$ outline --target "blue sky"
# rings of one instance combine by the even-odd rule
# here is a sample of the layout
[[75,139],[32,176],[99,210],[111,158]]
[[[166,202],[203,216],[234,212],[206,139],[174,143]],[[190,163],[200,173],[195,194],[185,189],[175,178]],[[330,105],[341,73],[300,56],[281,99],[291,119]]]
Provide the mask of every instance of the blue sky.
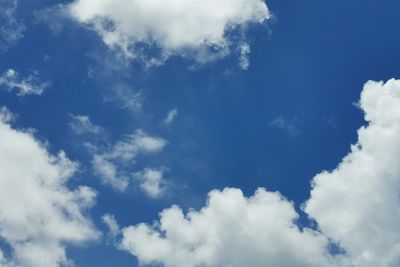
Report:
[[[373,266],[392,267],[400,265],[399,241],[400,233],[395,225],[400,221],[398,192],[400,183],[398,164],[400,145],[396,137],[399,133],[400,82],[394,80],[384,85],[367,81],[386,81],[399,76],[400,38],[398,32],[400,3],[393,0],[337,1],[327,3],[320,1],[235,0],[198,2],[194,1],[152,1],[150,8],[144,0],[116,1],[75,0],[67,1],[0,0],[0,93],[1,119],[4,129],[0,161],[1,192],[7,192],[10,178],[16,189],[25,182],[30,193],[2,199],[4,206],[0,205],[0,267],[66,266],[73,261],[76,266],[164,266],[276,266]],[[54,208],[58,219],[39,206],[20,205],[38,211],[29,216],[21,209],[20,220],[14,218],[7,203],[29,203],[38,197],[28,180],[58,179],[57,187],[48,186],[43,202],[60,208]],[[246,202],[243,212],[258,222],[244,220],[239,226],[264,233],[264,239],[232,233],[224,229],[238,227],[233,214],[208,215],[222,203],[233,213]],[[164,221],[159,222],[159,213],[174,205],[184,211],[197,210],[197,217],[184,219],[164,214]],[[76,195],[72,200],[66,196],[83,185],[96,194],[87,208]],[[64,227],[73,221],[89,229],[77,238]],[[48,170],[24,169],[29,164],[46,168],[65,168],[72,173],[66,177]],[[50,242],[66,254],[58,257],[50,250],[43,254],[34,252]],[[251,196],[260,187],[269,190],[256,195],[263,200],[259,210],[254,208]],[[207,224],[219,247],[209,239],[203,240],[201,224]],[[77,165],[72,167],[52,158],[60,152]],[[52,190],[65,192],[65,202],[52,199]],[[374,246],[365,244],[366,235],[381,237]],[[60,234],[48,233],[39,229],[52,227],[57,222]],[[284,242],[288,236],[295,236],[294,249]],[[24,179],[10,167],[11,162],[25,173]],[[73,206],[79,209],[79,214],[69,214],[67,209]],[[21,135],[26,137],[33,148],[25,148]],[[29,253],[21,253],[24,243],[32,246]],[[281,214],[292,227],[281,227]],[[246,252],[249,256],[232,256],[236,250]],[[44,159],[45,163],[35,163],[45,154],[54,155]],[[342,251],[337,255],[328,249],[333,246]],[[7,144],[15,144],[16,149],[7,150]],[[205,248],[211,253],[205,255],[198,251]],[[133,227],[145,222],[147,228]],[[113,220],[105,222],[105,213]],[[179,224],[186,221],[188,229]]]

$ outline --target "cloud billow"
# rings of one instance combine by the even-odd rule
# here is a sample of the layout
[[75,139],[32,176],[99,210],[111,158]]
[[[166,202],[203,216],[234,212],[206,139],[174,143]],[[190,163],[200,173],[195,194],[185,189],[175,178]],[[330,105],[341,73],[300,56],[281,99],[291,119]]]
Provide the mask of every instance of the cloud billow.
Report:
[[68,188],[67,183],[78,169],[78,164],[69,160],[63,151],[56,155],[50,154],[44,145],[40,142],[28,131],[14,129],[11,124],[15,116],[5,108],[0,108],[0,165],[0,239],[11,248],[12,253],[11,257],[6,257],[4,251],[0,250],[0,267],[18,266],[31,267],[57,267],[72,264],[66,254],[66,244],[81,244],[99,238],[99,233],[85,214],[87,209],[95,204],[96,192],[91,188],[84,186],[78,187],[73,190]]
[[[112,48],[117,48],[126,58],[145,58],[146,64],[162,64],[169,56],[176,55],[192,58],[199,62],[206,62],[229,54],[233,46],[243,52],[240,59],[245,69],[249,66],[245,58],[250,50],[239,48],[246,46],[242,29],[239,37],[231,38],[229,32],[239,28],[243,29],[250,24],[260,24],[272,17],[264,1],[260,0],[222,0],[218,1],[210,0],[199,1],[195,0],[133,0],[129,1],[121,0],[77,0],[64,8],[68,14],[78,22],[88,25],[100,35],[105,44]],[[157,57],[151,55],[154,51],[158,51]],[[242,39],[237,42],[233,39]]]

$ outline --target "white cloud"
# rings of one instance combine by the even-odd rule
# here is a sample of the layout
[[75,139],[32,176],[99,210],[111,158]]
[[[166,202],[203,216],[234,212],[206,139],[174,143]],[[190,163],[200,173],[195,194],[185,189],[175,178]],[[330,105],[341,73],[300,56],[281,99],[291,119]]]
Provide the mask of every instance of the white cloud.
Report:
[[164,194],[166,189],[165,187],[165,183],[163,179],[163,171],[161,170],[151,169],[147,168],[141,172],[135,173],[138,178],[140,187],[149,197],[154,198],[159,198]]
[[1,107],[0,108],[0,121],[4,123],[8,123],[14,121],[16,116],[15,114],[11,113],[7,107],[3,106]]
[[119,191],[125,191],[129,185],[130,175],[125,173],[122,169],[124,164],[135,164],[135,159],[139,153],[156,153],[162,150],[167,143],[164,139],[147,135],[144,131],[138,130],[133,134],[125,137],[111,147],[101,152],[93,151],[93,155],[92,166],[95,172],[101,179],[104,184],[110,185],[115,189]]
[[[359,129],[357,143],[351,147],[351,151],[342,161],[336,169],[330,172],[323,172],[315,176],[310,199],[304,204],[304,211],[317,223],[318,231],[307,228],[300,229],[295,222],[298,216],[291,203],[278,194],[259,189],[253,197],[245,198],[239,189],[226,189],[222,191],[212,191],[205,207],[198,211],[191,210],[185,215],[179,207],[175,206],[165,210],[160,214],[160,220],[152,225],[140,224],[123,228],[119,247],[136,256],[143,265],[157,264],[168,267],[174,267],[261,266],[287,267],[294,266],[377,267],[398,267],[400,262],[400,80],[391,80],[386,83],[369,81],[364,87],[359,105],[365,112],[365,118],[369,125]],[[344,250],[342,254],[332,253],[332,245]]]
[[313,187],[310,198],[305,207],[305,211],[316,220],[324,233],[342,246],[350,256],[355,267],[394,267],[400,265],[400,137],[400,80],[391,80],[386,83],[371,81],[365,84],[359,105],[365,112],[365,118],[370,124],[358,130],[358,142],[351,147],[351,151],[343,160],[336,169],[330,172],[323,172],[314,178]]
[[167,116],[164,121],[164,124],[169,125],[171,125],[174,121],[178,115],[178,109],[176,108],[171,110],[170,110],[167,115]]
[[102,220],[104,224],[108,227],[109,231],[109,234],[112,240],[116,240],[115,239],[119,234],[120,236],[120,228],[116,220],[115,219],[114,215],[110,214],[106,214],[102,216]]
[[[72,191],[65,185],[77,169],[78,165],[67,158],[64,152],[54,155],[49,154],[45,147],[33,137],[31,133],[13,129],[9,123],[10,118],[9,113],[5,108],[0,113],[0,239],[9,245],[12,249],[12,256],[8,260],[9,266],[44,267],[58,267],[70,262],[66,255],[66,244],[78,244],[98,238],[99,234],[85,214],[85,210],[94,204],[96,193],[92,189],[82,186]],[[6,259],[1,254],[0,261],[7,266]]]
[[94,171],[95,175],[99,176],[103,184],[112,186],[115,189],[119,191],[125,191],[129,184],[129,178],[119,171],[117,164],[112,162],[106,155],[94,155],[92,162],[92,167]]
[[240,50],[239,56],[240,54],[239,61],[239,65],[243,70],[247,70],[248,69],[250,65],[249,56],[251,49],[249,44],[247,43],[243,43],[239,45],[239,52]]
[[6,50],[13,45],[19,40],[23,37],[23,32],[25,31],[25,27],[21,21],[17,17],[16,12],[18,5],[18,0],[0,0],[0,52]]
[[49,82],[43,82],[38,78],[38,74],[39,73],[35,72],[26,77],[22,77],[18,72],[13,69],[9,69],[0,76],[0,87],[2,87],[6,90],[11,92],[12,91],[17,91],[18,96],[23,96],[31,94],[41,95],[45,89],[49,86]]
[[[230,32],[237,30],[243,31],[249,23],[260,24],[270,18],[270,13],[264,1],[260,0],[206,0],[200,1],[192,0],[77,0],[66,7],[70,14],[76,21],[89,25],[101,36],[105,44],[113,48],[118,48],[128,58],[140,57],[150,50],[145,47],[149,45],[160,49],[159,58],[151,57],[146,62],[152,64],[158,64],[170,56],[176,54],[188,57],[193,57],[200,62],[204,62],[216,57],[220,57],[228,54],[231,47],[238,44],[230,36]],[[240,43],[245,42],[241,36]]]
[[341,257],[331,257],[327,251],[328,240],[317,232],[310,229],[299,230],[294,223],[298,216],[291,203],[277,193],[268,192],[264,189],[260,189],[250,198],[245,198],[240,190],[228,188],[222,191],[212,191],[205,207],[198,211],[191,210],[185,215],[177,206],[164,210],[160,215],[160,222],[152,226],[144,224],[122,228],[123,235],[120,247],[137,256],[141,264],[161,264],[167,267],[217,267],[221,266],[240,267],[246,266],[259,267],[270,266],[279,267],[298,266],[311,267],[338,266],[341,262]]
[[134,111],[139,111],[142,107],[144,99],[143,92],[140,90],[136,90],[130,87],[126,84],[121,83],[112,86],[112,89],[110,93],[104,96],[104,101],[112,103],[122,109]]
[[73,132],[78,135],[87,133],[98,134],[102,132],[103,132],[103,128],[99,126],[93,124],[88,116],[80,115],[71,115],[71,120],[69,124]]

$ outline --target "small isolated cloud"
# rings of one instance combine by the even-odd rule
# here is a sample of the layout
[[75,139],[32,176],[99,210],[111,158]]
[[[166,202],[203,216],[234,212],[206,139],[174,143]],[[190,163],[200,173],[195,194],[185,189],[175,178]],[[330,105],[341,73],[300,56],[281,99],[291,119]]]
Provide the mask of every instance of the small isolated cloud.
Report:
[[138,129],[134,134],[126,136],[120,141],[103,151],[92,151],[93,155],[92,166],[95,172],[95,174],[99,176],[103,183],[111,186],[118,191],[125,191],[129,185],[130,175],[122,170],[124,165],[129,164],[134,164],[136,158],[139,153],[156,153],[162,150],[167,143],[164,139],[147,135],[144,131]]
[[74,133],[78,135],[89,133],[92,134],[99,134],[103,132],[103,128],[99,126],[93,124],[88,116],[80,115],[70,115],[71,119],[69,125]]
[[99,176],[103,184],[109,185],[116,190],[121,191],[125,191],[129,184],[129,177],[121,173],[118,169],[117,163],[112,162],[110,158],[105,155],[94,155],[92,162],[92,167],[95,173],[95,175]]
[[0,0],[0,52],[3,52],[20,40],[23,36],[23,32],[25,31],[25,27],[23,23],[18,19],[16,13],[18,5],[18,0]]
[[108,227],[110,239],[115,240],[120,234],[120,228],[113,214],[106,214],[102,216],[102,220],[104,224]]
[[138,91],[132,88],[125,84],[118,84],[112,86],[112,90],[108,94],[104,96],[104,101],[112,103],[118,107],[124,109],[133,111],[137,111],[141,109],[143,102],[144,98],[143,93],[141,90]]
[[300,133],[299,124],[299,120],[297,119],[287,119],[282,117],[278,117],[273,120],[269,122],[269,125],[276,128],[281,130],[291,137],[295,137],[299,135]]
[[[369,124],[358,129],[358,141],[351,146],[351,150],[334,170],[321,172],[313,178],[311,196],[302,207],[304,212],[316,223],[317,229],[300,227],[295,223],[299,216],[292,204],[278,193],[269,192],[261,188],[251,197],[245,197],[241,190],[229,188],[222,191],[215,190],[210,193],[205,206],[199,210],[190,210],[185,214],[177,205],[160,212],[160,220],[151,225],[143,223],[122,228],[122,236],[118,243],[118,247],[136,256],[141,264],[150,266],[157,265],[168,267],[215,267],[222,266],[241,267],[245,266],[260,267],[270,266],[279,267],[295,266],[300,267],[394,267],[400,265],[400,163],[400,80],[391,79],[387,83],[370,81],[365,84],[361,96],[359,106],[365,113],[365,119]],[[331,247],[339,248],[340,253],[332,253]]]
[[99,233],[85,214],[87,209],[95,203],[96,193],[93,189],[83,186],[71,190],[66,184],[78,169],[78,164],[69,160],[63,151],[55,155],[50,154],[47,150],[31,133],[15,129],[9,123],[11,116],[8,110],[2,107],[0,115],[0,239],[10,247],[12,252],[8,258],[0,251],[0,266],[56,267],[67,266],[72,263],[68,258],[66,252],[66,245],[77,245],[99,238]]
[[251,49],[249,44],[247,43],[243,43],[239,45],[239,65],[243,70],[247,70],[248,69],[250,65],[249,56]]
[[271,17],[270,13],[264,1],[260,0],[225,0],[221,1],[207,0],[200,1],[194,0],[133,0],[129,1],[121,0],[75,0],[72,4],[68,4],[65,8],[72,18],[78,22],[88,26],[99,34],[106,45],[121,52],[127,58],[142,58],[149,64],[160,64],[169,57],[173,55],[180,55],[186,57],[193,58],[199,62],[204,62],[225,56],[230,53],[231,48],[238,45],[238,38],[241,45],[244,41],[243,33],[249,24],[262,24]]
[[163,171],[161,170],[146,168],[146,169],[140,172],[136,173],[136,175],[138,179],[140,187],[149,197],[154,198],[160,198],[164,194],[166,189],[165,184],[165,182],[163,176]]
[[16,91],[18,96],[23,96],[31,94],[37,95],[41,95],[47,87],[49,87],[50,83],[41,81],[39,77],[37,72],[34,72],[26,77],[22,77],[18,72],[13,69],[9,69],[0,76],[0,86],[9,92]]
[[168,126],[172,124],[178,115],[178,109],[176,108],[171,110],[167,113],[166,119],[165,117],[164,122],[164,124]]

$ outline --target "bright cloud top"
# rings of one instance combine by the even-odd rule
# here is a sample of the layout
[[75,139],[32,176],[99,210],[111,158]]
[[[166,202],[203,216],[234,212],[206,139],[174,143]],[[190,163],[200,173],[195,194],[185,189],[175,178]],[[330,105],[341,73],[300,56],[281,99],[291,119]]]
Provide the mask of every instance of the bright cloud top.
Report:
[[2,87],[6,90],[11,92],[12,91],[16,91],[18,96],[23,96],[31,94],[37,95],[41,95],[44,91],[49,85],[49,82],[44,82],[39,79],[37,71],[25,77],[21,76],[18,72],[13,69],[9,69],[0,76],[0,87]]
[[10,124],[12,114],[3,108],[0,113],[0,165],[0,239],[8,244],[12,250],[12,256],[6,258],[0,249],[0,266],[49,267],[63,266],[70,263],[66,255],[65,244],[78,244],[98,238],[99,234],[90,221],[84,214],[85,210],[94,204],[96,193],[90,188],[83,186],[72,191],[66,187],[66,183],[77,170],[77,164],[71,161],[61,151],[57,156],[49,154],[44,146],[33,137],[31,133],[13,129]]
[[358,132],[358,143],[352,146],[351,151],[334,171],[321,173],[314,178],[313,187],[311,197],[306,206],[306,212],[318,222],[322,232],[340,244],[351,257],[354,266],[359,267],[394,267],[400,265],[400,138],[400,80],[391,80],[386,83],[369,81],[365,86],[361,97],[360,106],[365,112],[365,119],[369,122],[368,126],[360,128]]
[[226,189],[222,191],[214,191],[210,193],[207,206],[199,211],[191,211],[186,215],[176,206],[162,212],[159,224],[153,227],[145,224],[141,224],[122,229],[122,235],[121,248],[128,251],[137,256],[142,264],[162,264],[167,267],[226,266],[236,267],[251,266],[255,267],[274,266],[278,267],[289,266],[319,267],[324,266],[337,266],[339,259],[332,258],[326,250],[328,239],[309,229],[299,230],[293,221],[298,217],[291,203],[290,203],[277,193],[272,193],[260,188],[252,198],[245,198],[239,189]]
[[[359,105],[365,112],[365,119],[370,124],[358,130],[358,141],[335,170],[318,174],[314,179],[310,198],[304,206],[305,212],[318,223],[319,232],[307,228],[300,230],[295,223],[298,215],[291,204],[277,193],[272,193],[260,188],[251,198],[245,198],[239,189],[229,189],[211,192],[206,206],[199,211],[190,211],[185,215],[179,207],[175,206],[165,210],[160,214],[160,221],[151,226],[146,224],[131,226],[122,229],[122,237],[119,247],[135,255],[142,264],[160,264],[167,267],[173,267],[261,266],[284,267],[288,266],[383,267],[395,267],[400,265],[400,138],[400,80],[391,80],[386,83],[369,81],[364,87]],[[334,256],[329,252],[330,240],[345,252]]]
[[250,23],[262,23],[270,17],[269,11],[264,1],[260,0],[206,0],[200,1],[192,0],[77,0],[67,7],[70,15],[78,21],[92,26],[108,46],[121,49],[127,57],[132,58],[140,56],[144,51],[143,45],[152,44],[161,50],[161,60],[167,58],[171,55],[176,54],[192,57],[201,62],[207,61],[216,56],[226,55],[229,51],[234,42],[229,36],[228,32],[240,27],[244,27]]

